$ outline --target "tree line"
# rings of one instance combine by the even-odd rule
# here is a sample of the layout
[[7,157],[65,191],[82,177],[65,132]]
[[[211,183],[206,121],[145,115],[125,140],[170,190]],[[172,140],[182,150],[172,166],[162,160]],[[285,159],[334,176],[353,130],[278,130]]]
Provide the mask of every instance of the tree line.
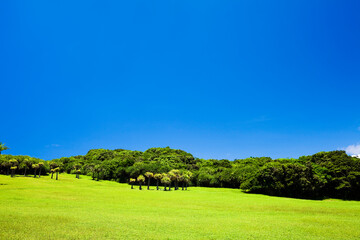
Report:
[[[85,155],[61,158],[48,161],[22,156],[0,155],[0,173],[5,174],[11,174],[12,170],[18,174],[35,173],[41,169],[43,174],[52,174],[62,172],[73,174],[78,178],[82,175],[89,175],[94,180],[109,180],[141,186],[146,180],[148,186],[159,186],[159,182],[170,190],[172,185],[177,190],[179,184],[186,186],[223,187],[230,188],[239,188],[246,192],[280,196],[312,199],[335,198],[360,200],[360,159],[347,155],[345,151],[320,152],[310,156],[303,156],[297,159],[272,159],[268,157],[253,157],[231,161],[224,159],[220,160],[212,159],[207,160],[193,157],[193,155],[182,150],[166,148],[151,148],[143,152],[120,149],[111,150],[103,149],[92,149]],[[15,159],[17,163],[9,163],[10,159]],[[44,163],[37,168],[35,164]]]

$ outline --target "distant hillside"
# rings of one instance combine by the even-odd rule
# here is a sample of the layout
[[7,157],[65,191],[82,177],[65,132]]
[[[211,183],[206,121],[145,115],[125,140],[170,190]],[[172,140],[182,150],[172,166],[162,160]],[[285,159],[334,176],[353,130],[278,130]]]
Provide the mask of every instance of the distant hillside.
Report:
[[[150,148],[144,152],[119,149],[112,150],[102,149],[93,149],[83,156],[65,157],[49,161],[45,161],[27,156],[0,155],[0,173],[9,175],[13,170],[18,174],[33,174],[41,168],[43,174],[47,174],[53,169],[59,169],[60,172],[75,173],[92,176],[94,180],[111,180],[121,182],[128,182],[130,178],[135,178],[148,172],[165,174],[174,169],[178,169],[180,173],[176,176],[170,176],[173,184],[181,183],[185,175],[191,177],[190,184],[196,186],[239,188],[246,192],[261,193],[271,195],[301,198],[321,199],[328,197],[347,199],[360,199],[360,159],[348,155],[343,151],[322,152],[309,156],[304,156],[297,159],[272,159],[268,157],[254,157],[232,161],[211,159],[207,160],[196,158],[191,154],[182,150],[167,148]],[[156,184],[155,180],[151,178],[149,183]],[[41,166],[34,168],[39,161]],[[8,161],[16,159],[16,163]]]

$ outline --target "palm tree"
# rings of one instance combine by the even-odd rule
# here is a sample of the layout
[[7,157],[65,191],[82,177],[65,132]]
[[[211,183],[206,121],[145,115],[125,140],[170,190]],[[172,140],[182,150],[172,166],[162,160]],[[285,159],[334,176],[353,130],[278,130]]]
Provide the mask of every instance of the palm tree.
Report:
[[26,176],[27,169],[30,169],[28,168],[32,166],[28,166],[31,164],[28,159],[25,159],[20,163],[19,168],[20,169],[24,169],[24,176]]
[[51,179],[53,179],[53,176],[56,171],[55,172],[56,167],[57,169],[59,165],[55,162],[51,162],[50,165],[51,171],[50,169],[51,175]]
[[172,181],[176,181],[174,183],[174,185],[175,190],[178,190],[178,182],[180,178],[180,170],[174,169],[169,172],[170,178]]
[[142,190],[142,184],[145,180],[145,177],[143,175],[139,175],[137,179],[137,180],[139,183],[139,190]]
[[1,156],[1,152],[5,150],[6,150],[10,149],[6,146],[5,145],[5,144],[0,142],[0,154]]
[[38,163],[39,167],[39,175],[38,173],[39,178],[40,178],[42,167],[43,169],[44,163],[42,162],[40,162]]
[[59,167],[55,168],[54,170],[56,173],[56,180],[58,180],[58,176],[60,169]]
[[150,182],[151,178],[153,177],[153,173],[151,172],[146,172],[145,175],[148,179],[148,183],[147,190],[149,190]]
[[192,173],[189,171],[187,171],[183,176],[183,177],[185,184],[185,190],[187,190],[188,184],[190,181],[192,177]]
[[[166,191],[166,187],[168,185],[166,184],[171,184],[171,180],[166,174],[164,177],[164,174],[161,180],[161,181],[164,185],[164,191]],[[169,192],[170,190],[170,185],[169,186]]]
[[34,178],[36,178],[36,172],[39,167],[39,164],[32,164],[32,168],[34,169]]
[[132,178],[131,177],[129,181],[131,185],[131,189],[133,189],[133,185],[136,181],[136,179]]
[[182,184],[182,190],[184,190],[184,185],[185,183],[184,178],[184,174],[181,174],[179,178],[179,182],[183,183]]
[[174,181],[175,183],[175,191],[176,189],[177,173],[176,171],[179,171],[174,169],[168,172],[168,177],[169,177],[171,181],[170,180],[169,191],[171,190],[171,182]]
[[163,175],[158,173],[154,175],[154,177],[157,181],[157,190],[159,190],[159,180],[161,180],[162,176]]
[[55,172],[54,168],[53,168],[50,170],[51,174],[51,179],[53,179],[53,175]]
[[9,163],[11,171],[11,177],[14,177],[15,175],[15,170],[17,169],[18,161],[16,159],[12,159],[8,161],[10,162]]

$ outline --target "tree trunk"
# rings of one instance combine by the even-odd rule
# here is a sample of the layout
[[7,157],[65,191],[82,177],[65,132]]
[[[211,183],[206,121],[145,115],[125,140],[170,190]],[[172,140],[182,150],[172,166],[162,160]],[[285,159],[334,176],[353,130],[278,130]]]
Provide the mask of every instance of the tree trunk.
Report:
[[184,190],[184,181],[182,184],[182,190]]
[[168,191],[166,189],[166,184],[164,184],[164,191]]
[[12,169],[11,172],[11,177],[14,177],[14,169]]
[[53,176],[54,172],[52,172],[51,175],[51,179],[53,179]]
[[131,184],[131,189],[133,189],[133,184]]
[[159,180],[157,180],[157,190],[159,190]]
[[36,169],[34,169],[34,178],[36,178]]
[[39,170],[39,177],[40,179],[41,171],[41,167]]
[[24,176],[26,176],[26,170],[28,169],[24,168]]
[[150,178],[148,178],[148,185],[147,190],[149,190],[150,182]]
[[139,190],[142,190],[141,181],[139,184]]
[[95,173],[93,171],[92,176],[92,180],[96,179],[95,178]]
[[58,180],[58,172],[56,172],[56,180]]
[[187,189],[188,183],[186,183],[185,188],[186,191]]

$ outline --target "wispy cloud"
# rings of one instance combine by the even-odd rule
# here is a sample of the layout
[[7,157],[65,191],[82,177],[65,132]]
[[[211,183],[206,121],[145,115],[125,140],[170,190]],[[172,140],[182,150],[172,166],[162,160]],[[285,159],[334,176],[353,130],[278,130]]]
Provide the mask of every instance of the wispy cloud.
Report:
[[62,145],[56,144],[49,144],[51,145],[46,145],[47,148],[52,147],[59,147]]
[[345,150],[348,154],[353,155],[360,155],[360,144],[353,144],[355,145],[351,145],[345,148]]

